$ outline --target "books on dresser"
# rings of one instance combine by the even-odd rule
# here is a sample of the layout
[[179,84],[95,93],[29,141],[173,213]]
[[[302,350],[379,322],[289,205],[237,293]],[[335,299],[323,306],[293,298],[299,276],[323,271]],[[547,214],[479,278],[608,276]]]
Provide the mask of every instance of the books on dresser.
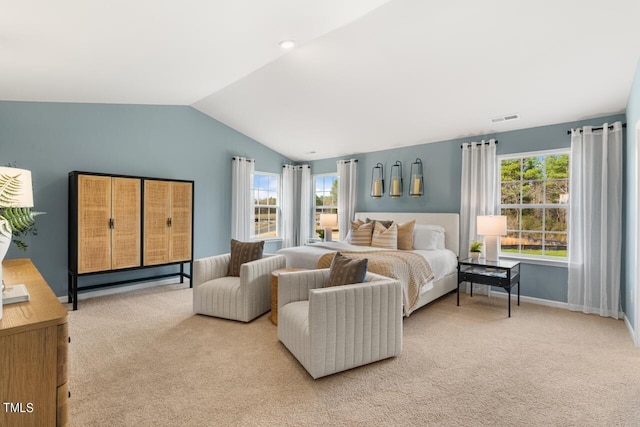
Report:
[[11,286],[6,286],[2,294],[2,304],[5,305],[14,303],[21,302],[29,301],[30,296],[24,283]]

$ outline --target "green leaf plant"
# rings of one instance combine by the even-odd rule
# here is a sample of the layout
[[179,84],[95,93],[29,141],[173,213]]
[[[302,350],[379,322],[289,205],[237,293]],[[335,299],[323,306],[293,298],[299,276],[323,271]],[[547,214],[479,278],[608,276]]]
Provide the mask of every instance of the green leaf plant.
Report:
[[12,240],[20,250],[26,250],[28,246],[20,237],[30,234],[37,235],[37,230],[35,227],[35,216],[43,214],[45,212],[34,212],[31,208],[25,207],[5,207],[11,206],[21,190],[18,175],[12,176],[5,174],[0,174],[0,236],[7,238],[14,237]]
[[469,251],[472,252],[476,252],[478,253],[482,251],[482,242],[480,241],[472,241],[470,247]]

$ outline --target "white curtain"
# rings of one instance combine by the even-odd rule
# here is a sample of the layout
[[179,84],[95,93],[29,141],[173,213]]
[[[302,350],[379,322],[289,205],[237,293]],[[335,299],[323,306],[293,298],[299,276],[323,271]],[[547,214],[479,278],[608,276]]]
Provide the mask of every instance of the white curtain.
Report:
[[308,243],[311,236],[311,223],[315,220],[312,211],[312,189],[311,170],[309,165],[299,166],[301,178],[300,179],[300,236],[298,244],[300,245],[304,245]]
[[339,240],[345,240],[350,228],[350,221],[354,218],[355,212],[355,206],[357,194],[356,190],[357,186],[357,159],[352,159],[348,160],[337,160],[338,182],[338,214]]
[[311,209],[310,208],[311,189],[310,168],[308,165],[293,166],[294,165],[284,165],[282,179],[282,200],[283,248],[307,244],[310,234]]
[[242,241],[248,241],[251,236],[251,228],[254,222],[254,213],[252,199],[251,189],[254,170],[254,160],[241,157],[233,157],[232,162],[232,195],[231,218],[231,238]]
[[616,122],[610,127],[606,122],[600,130],[594,131],[591,126],[572,130],[570,164],[570,199],[568,259],[569,263],[568,280],[568,303],[571,310],[597,314],[618,319],[620,310],[621,229],[622,181],[622,123]]
[[487,142],[483,141],[463,144],[462,151],[461,192],[460,237],[460,259],[468,258],[470,242],[477,239],[476,226],[476,217],[480,215],[488,215],[497,214],[497,171],[496,144],[493,138]]

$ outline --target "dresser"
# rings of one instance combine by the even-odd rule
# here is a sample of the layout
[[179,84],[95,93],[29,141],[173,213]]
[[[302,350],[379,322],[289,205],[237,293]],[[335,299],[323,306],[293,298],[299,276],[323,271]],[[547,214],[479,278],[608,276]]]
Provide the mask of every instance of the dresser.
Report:
[[29,259],[15,259],[2,262],[5,285],[25,284],[30,295],[30,301],[5,305],[0,323],[0,425],[16,427],[27,426],[68,426],[68,347],[69,337],[68,333],[67,312],[58,300],[47,283]]

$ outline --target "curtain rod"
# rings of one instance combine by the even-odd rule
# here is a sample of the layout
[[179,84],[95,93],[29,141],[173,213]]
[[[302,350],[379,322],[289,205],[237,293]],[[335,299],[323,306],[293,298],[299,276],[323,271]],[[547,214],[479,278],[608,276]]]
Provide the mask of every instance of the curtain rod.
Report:
[[288,166],[290,166],[296,168],[310,168],[310,165],[305,164],[303,165],[288,165],[286,164],[281,167],[286,168]]
[[[486,142],[483,144],[487,145],[491,143],[490,142]],[[462,144],[461,147],[462,150],[464,148],[464,144]],[[494,144],[498,144],[498,140],[493,141],[496,143]],[[471,144],[470,142],[469,144]]]
[[[241,159],[241,157],[237,157],[235,156],[231,158],[233,159],[231,160],[237,160]],[[249,162],[253,162],[256,160],[254,159],[249,159],[245,158],[246,161]]]
[[[604,128],[602,127],[595,127],[591,129],[594,131],[602,130]],[[622,128],[626,128],[628,124],[624,123],[622,124]],[[568,130],[566,134],[571,135],[572,130]],[[581,127],[580,129],[576,129],[580,132],[584,131],[582,129]],[[609,125],[608,128],[612,129],[613,127],[613,125]]]

